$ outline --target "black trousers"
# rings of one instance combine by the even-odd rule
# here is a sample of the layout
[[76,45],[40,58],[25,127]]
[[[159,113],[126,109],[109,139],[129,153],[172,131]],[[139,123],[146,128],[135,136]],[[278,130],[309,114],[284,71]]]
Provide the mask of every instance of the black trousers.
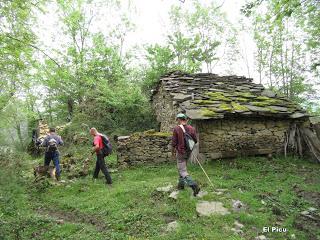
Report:
[[112,184],[112,180],[105,163],[104,157],[103,155],[99,153],[97,156],[96,164],[93,176],[93,178],[98,178],[98,175],[100,171],[101,170],[105,176],[106,180],[106,181],[108,184]]

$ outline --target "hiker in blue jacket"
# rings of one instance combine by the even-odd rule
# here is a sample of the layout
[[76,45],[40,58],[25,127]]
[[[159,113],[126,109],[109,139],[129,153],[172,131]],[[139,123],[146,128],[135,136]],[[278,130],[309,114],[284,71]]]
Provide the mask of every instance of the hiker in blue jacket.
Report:
[[61,172],[60,165],[60,158],[59,160],[60,154],[58,148],[59,145],[63,145],[64,144],[62,138],[56,134],[56,132],[55,128],[49,128],[49,133],[45,138],[41,144],[41,146],[46,148],[45,152],[44,165],[48,168],[52,160],[56,170],[56,178],[59,182],[60,180],[60,176]]

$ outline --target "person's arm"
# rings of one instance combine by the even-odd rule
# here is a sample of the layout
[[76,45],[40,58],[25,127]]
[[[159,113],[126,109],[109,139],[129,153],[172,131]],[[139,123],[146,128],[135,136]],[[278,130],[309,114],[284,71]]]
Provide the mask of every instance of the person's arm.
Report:
[[64,143],[61,137],[62,136],[58,136],[59,141],[58,142],[59,145],[64,145]]
[[191,135],[193,139],[195,142],[196,144],[198,141],[197,134],[195,128],[192,129],[192,134]]
[[95,136],[93,144],[94,146],[93,145],[91,153],[93,154],[99,150],[99,139],[100,138],[96,137]]
[[47,147],[48,145],[49,138],[50,137],[46,136],[43,141],[40,145],[42,147]]
[[172,144],[171,144],[172,146],[172,150],[171,152],[172,154],[173,159],[176,153],[176,147],[178,143],[178,135],[176,129],[174,129],[173,132],[172,140]]

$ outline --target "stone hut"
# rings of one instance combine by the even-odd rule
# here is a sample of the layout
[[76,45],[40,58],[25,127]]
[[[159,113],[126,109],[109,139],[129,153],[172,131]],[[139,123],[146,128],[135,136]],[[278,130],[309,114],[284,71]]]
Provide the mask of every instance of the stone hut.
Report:
[[152,104],[156,114],[157,120],[160,123],[160,132],[170,132],[175,124],[175,117],[178,112],[183,112],[191,119],[192,125],[196,127],[200,141],[199,149],[201,154],[208,159],[214,159],[241,156],[270,154],[283,152],[287,132],[292,124],[299,124],[308,121],[308,114],[300,107],[286,98],[266,89],[260,84],[253,83],[252,79],[238,76],[219,76],[215,74],[206,73],[194,74],[188,74],[180,72],[173,72],[162,77],[158,83],[152,95]]

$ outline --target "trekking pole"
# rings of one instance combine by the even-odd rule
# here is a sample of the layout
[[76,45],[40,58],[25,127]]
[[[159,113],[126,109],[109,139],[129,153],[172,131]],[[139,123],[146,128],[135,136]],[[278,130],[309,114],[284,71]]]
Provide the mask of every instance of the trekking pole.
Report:
[[214,188],[214,186],[208,175],[204,169],[197,156],[195,158],[201,168],[208,180],[211,186]]

